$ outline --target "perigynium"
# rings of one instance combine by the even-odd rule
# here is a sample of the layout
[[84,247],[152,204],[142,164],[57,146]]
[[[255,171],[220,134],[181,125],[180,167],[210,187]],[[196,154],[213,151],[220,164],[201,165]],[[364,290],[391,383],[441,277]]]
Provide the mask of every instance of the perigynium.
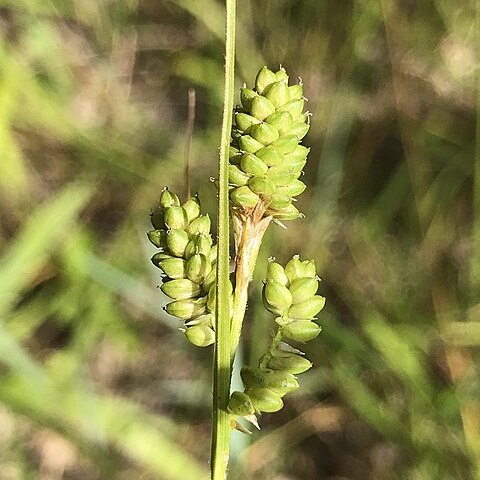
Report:
[[[247,304],[249,287],[264,234],[270,224],[298,219],[302,215],[295,205],[296,199],[307,187],[300,179],[310,149],[301,144],[310,127],[310,114],[305,112],[302,81],[289,85],[289,76],[282,66],[275,72],[264,66],[258,73],[253,88],[242,87],[240,93],[241,105],[234,108],[229,155],[228,176],[230,207],[235,243],[235,268],[228,283],[229,295],[229,323],[230,370],[238,345]],[[268,348],[255,366],[245,366],[240,370],[245,391],[234,391],[224,409],[229,413],[231,428],[246,429],[237,421],[242,417],[257,425],[256,413],[278,411],[283,407],[283,396],[299,387],[297,376],[313,366],[298,348],[288,342],[303,343],[314,339],[322,330],[314,320],[325,304],[325,298],[317,294],[319,283],[313,260],[301,260],[297,254],[283,266],[272,259],[268,265],[262,295],[265,308],[275,316],[277,330]],[[202,214],[198,196],[187,198],[182,204],[176,195],[165,188],[161,194],[158,208],[150,215],[154,229],[148,232],[148,238],[159,250],[151,259],[163,274],[162,291],[173,300],[165,307],[167,312],[183,321],[182,330],[190,342],[203,348],[216,342],[216,266],[219,260],[217,249],[210,232],[211,223],[208,214]]]

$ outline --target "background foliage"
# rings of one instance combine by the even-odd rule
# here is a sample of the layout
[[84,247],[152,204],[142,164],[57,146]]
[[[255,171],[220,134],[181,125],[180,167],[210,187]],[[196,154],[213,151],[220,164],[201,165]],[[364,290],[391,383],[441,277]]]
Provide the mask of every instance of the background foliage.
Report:
[[[197,120],[193,145],[192,185],[200,192],[205,209],[214,216],[215,192],[207,178],[215,176],[221,117],[223,69],[223,4],[216,0],[71,0],[0,0],[0,319],[0,479],[202,479],[208,469],[211,389],[211,351],[192,348],[177,331],[177,321],[163,313],[158,271],[147,260],[153,252],[145,238],[149,214],[164,184],[180,192],[188,87],[197,90]],[[314,122],[305,143],[312,147],[304,178],[309,187],[297,204],[307,217],[285,231],[272,226],[261,252],[258,279],[246,322],[244,359],[257,358],[272,331],[271,318],[257,301],[267,256],[274,254],[282,263],[296,253],[315,258],[323,279],[321,290],[328,300],[320,319],[324,333],[305,348],[316,367],[301,378],[302,387],[279,414],[262,416],[262,430],[251,437],[234,435],[231,479],[287,480],[334,479],[480,479],[480,385],[478,368],[480,337],[480,133],[476,129],[479,60],[474,1],[428,0],[240,1],[237,84],[250,83],[259,66],[284,64],[293,78],[301,74]]]

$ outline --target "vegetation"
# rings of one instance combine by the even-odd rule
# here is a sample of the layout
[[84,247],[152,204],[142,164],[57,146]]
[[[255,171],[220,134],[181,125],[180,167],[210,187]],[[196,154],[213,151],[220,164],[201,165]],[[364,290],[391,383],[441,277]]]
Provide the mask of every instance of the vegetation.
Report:
[[[233,432],[229,478],[287,479],[480,479],[479,321],[480,281],[480,176],[479,83],[480,7],[472,2],[425,1],[261,2],[242,1],[238,8],[236,88],[251,83],[260,65],[285,65],[292,79],[301,75],[313,120],[306,141],[311,149],[302,182],[309,186],[294,205],[306,215],[283,230],[273,224],[263,238],[257,267],[234,368],[233,390],[241,393],[240,366],[257,366],[272,337],[272,315],[262,307],[260,286],[272,252],[283,266],[295,254],[314,259],[327,304],[321,314],[322,335],[303,348],[313,367],[301,375],[301,388],[286,395],[281,412],[261,415],[261,430],[250,436]],[[2,0],[1,5],[0,90],[0,205],[2,209],[0,232],[0,376],[0,478],[5,479],[163,479],[208,478],[211,389],[211,349],[193,349],[178,332],[178,322],[159,307],[168,300],[153,286],[161,283],[157,269],[144,260],[155,253],[145,238],[150,204],[154,210],[161,185],[181,192],[188,88],[196,88],[197,118],[191,150],[191,185],[215,224],[215,199],[205,178],[217,176],[217,155],[223,100],[224,4],[215,0],[117,1]]]

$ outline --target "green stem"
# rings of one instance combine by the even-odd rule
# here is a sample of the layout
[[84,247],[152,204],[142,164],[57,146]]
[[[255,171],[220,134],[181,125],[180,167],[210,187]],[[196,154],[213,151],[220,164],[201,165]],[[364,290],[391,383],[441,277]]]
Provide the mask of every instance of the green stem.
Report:
[[218,226],[218,245],[216,307],[216,332],[213,401],[213,422],[211,452],[211,480],[222,480],[226,479],[229,456],[229,447],[231,431],[231,422],[230,415],[227,411],[230,389],[231,370],[230,355],[229,268],[229,210],[228,187],[228,155],[232,122],[232,112],[234,104],[235,27],[236,17],[236,0],[226,0],[225,76],[224,103],[219,162]]

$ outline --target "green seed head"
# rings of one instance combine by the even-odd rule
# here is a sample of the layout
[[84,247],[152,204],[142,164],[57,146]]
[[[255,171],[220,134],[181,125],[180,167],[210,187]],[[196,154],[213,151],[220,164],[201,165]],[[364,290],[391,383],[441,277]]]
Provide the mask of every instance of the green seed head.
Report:
[[195,325],[186,329],[185,334],[190,343],[199,347],[205,347],[210,345],[215,342],[215,333],[212,328],[204,324],[198,324],[200,325]]
[[283,209],[278,211],[275,215],[276,218],[280,220],[294,220],[300,217],[302,215],[301,214],[297,208],[292,204],[289,205],[289,206]]
[[298,382],[294,376],[290,373],[282,371],[277,371],[272,370],[263,372],[263,379],[265,386],[272,390],[276,393],[282,396],[298,388],[299,386]]

